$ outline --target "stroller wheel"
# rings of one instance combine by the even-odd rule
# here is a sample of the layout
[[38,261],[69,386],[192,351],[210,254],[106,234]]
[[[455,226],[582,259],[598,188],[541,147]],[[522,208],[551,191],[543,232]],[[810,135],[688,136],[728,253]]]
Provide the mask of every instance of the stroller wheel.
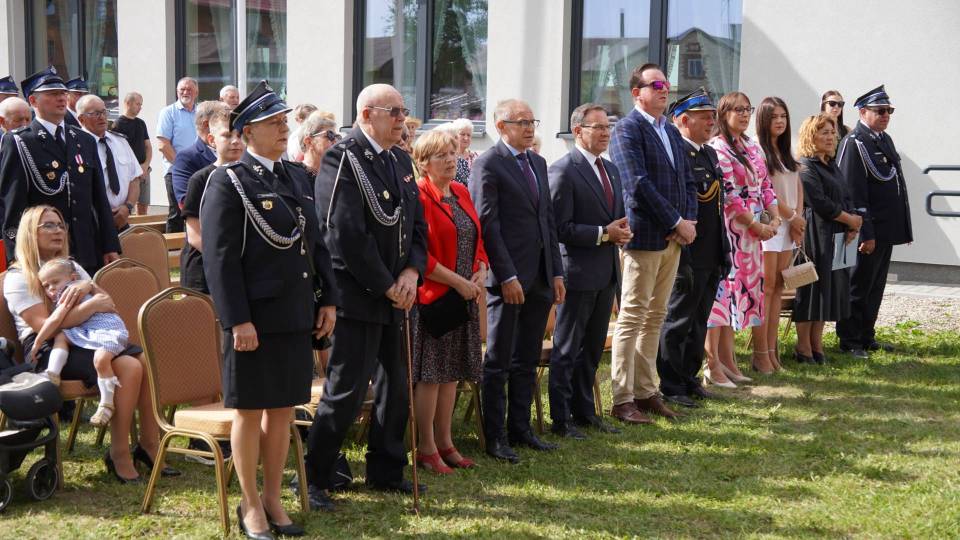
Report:
[[2,512],[11,501],[13,492],[12,487],[8,479],[4,478],[0,483],[0,512]]
[[34,499],[38,501],[46,500],[52,496],[56,489],[57,483],[57,470],[50,461],[44,458],[33,464],[27,475],[27,484],[28,494]]

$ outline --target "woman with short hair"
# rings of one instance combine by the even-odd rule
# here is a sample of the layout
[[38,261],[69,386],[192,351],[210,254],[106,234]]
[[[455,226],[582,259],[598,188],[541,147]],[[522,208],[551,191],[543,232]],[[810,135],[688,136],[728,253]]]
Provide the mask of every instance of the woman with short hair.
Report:
[[835,321],[848,317],[851,309],[849,268],[833,269],[836,235],[843,235],[844,245],[856,240],[862,225],[862,217],[856,214],[845,180],[834,159],[837,133],[833,116],[823,114],[807,118],[800,127],[798,150],[801,166],[800,174],[805,195],[805,212],[809,226],[805,235],[804,248],[816,267],[818,280],[797,290],[793,318],[796,323],[798,336],[795,357],[799,363],[826,363],[822,339],[825,321]]
[[413,380],[416,384],[414,403],[419,434],[417,464],[440,474],[452,474],[453,468],[471,468],[475,462],[459,454],[452,441],[451,425],[457,386],[460,381],[479,381],[481,361],[479,303],[485,301],[485,283],[488,261],[482,239],[479,219],[466,187],[454,181],[458,144],[455,138],[444,130],[433,130],[420,136],[413,148],[413,157],[423,175],[417,182],[428,233],[427,239],[428,257],[424,280],[418,291],[417,303],[412,322],[414,326],[414,367]]
[[459,118],[445,125],[450,133],[456,138],[458,144],[457,155],[457,168],[455,178],[456,181],[464,185],[468,184],[473,162],[479,154],[469,149],[472,142],[473,131],[474,127],[472,121],[466,118]]
[[323,111],[315,111],[304,121],[300,128],[300,149],[303,154],[302,162],[311,177],[315,178],[319,171],[323,154],[342,138],[336,130],[337,126],[334,114]]

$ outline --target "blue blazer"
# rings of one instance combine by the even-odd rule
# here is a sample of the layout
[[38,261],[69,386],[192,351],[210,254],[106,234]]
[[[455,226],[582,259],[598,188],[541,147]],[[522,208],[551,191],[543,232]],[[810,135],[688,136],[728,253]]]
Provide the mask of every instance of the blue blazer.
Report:
[[696,186],[689,163],[684,157],[683,139],[678,130],[671,124],[666,127],[675,165],[671,163],[659,135],[641,113],[634,108],[630,114],[617,122],[613,132],[609,152],[622,177],[624,202],[629,223],[634,236],[625,249],[657,251],[667,248],[666,237],[672,230],[679,219],[695,220],[697,213]]
[[176,154],[175,160],[170,169],[175,196],[178,203],[182,203],[185,197],[190,177],[199,170],[216,161],[216,153],[197,136],[193,145]]
[[469,188],[481,225],[483,239],[490,263],[487,286],[493,287],[516,275],[525,291],[532,285],[541,269],[545,270],[544,277],[548,285],[552,285],[553,278],[564,275],[560,255],[549,189],[546,162],[541,156],[528,151],[527,155],[537,178],[540,203],[535,204],[517,160],[501,140],[477,158],[471,170]]
[[580,150],[573,148],[570,152],[552,164],[548,171],[550,188],[561,254],[565,270],[567,288],[571,290],[601,290],[615,280],[619,281],[619,255],[616,245],[609,243],[597,245],[598,227],[603,227],[625,215],[622,194],[622,186],[619,172],[614,162],[601,158],[613,191],[614,206],[612,210],[608,205],[601,183],[591,165]]

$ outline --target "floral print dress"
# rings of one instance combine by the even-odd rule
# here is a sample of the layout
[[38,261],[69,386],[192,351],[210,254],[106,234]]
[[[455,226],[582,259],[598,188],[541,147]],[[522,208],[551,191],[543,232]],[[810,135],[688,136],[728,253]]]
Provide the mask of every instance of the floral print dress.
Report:
[[733,252],[733,264],[729,275],[720,282],[708,322],[708,327],[732,326],[735,331],[760,325],[764,319],[763,300],[763,253],[761,239],[733,218],[747,211],[757,216],[767,207],[778,202],[769,177],[763,152],[759,144],[751,139],[743,137],[734,142],[740,152],[752,166],[752,172],[738,160],[728,142],[723,137],[717,136],[708,143],[717,151],[719,164],[723,174],[723,185],[726,195],[724,215],[728,235]]

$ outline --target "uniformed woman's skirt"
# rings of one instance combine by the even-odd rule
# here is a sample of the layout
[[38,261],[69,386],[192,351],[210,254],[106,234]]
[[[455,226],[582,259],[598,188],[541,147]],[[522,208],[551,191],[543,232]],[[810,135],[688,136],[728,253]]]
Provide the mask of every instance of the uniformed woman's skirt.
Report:
[[223,341],[224,353],[223,357],[222,386],[225,407],[240,409],[263,409],[289,407],[309,402],[313,370],[313,355],[311,334],[307,332],[268,334],[258,334],[259,347],[254,351],[234,351],[232,332],[225,331]]

